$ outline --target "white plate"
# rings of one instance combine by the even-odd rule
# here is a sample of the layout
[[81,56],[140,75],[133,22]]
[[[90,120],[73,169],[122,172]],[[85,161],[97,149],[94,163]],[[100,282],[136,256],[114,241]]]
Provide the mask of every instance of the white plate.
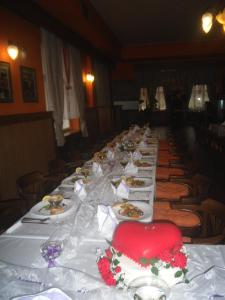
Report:
[[48,205],[48,202],[46,201],[42,201],[38,203],[33,207],[31,208],[30,213],[33,215],[31,216],[41,217],[45,216],[54,218],[55,217],[64,217],[70,213],[72,208],[73,208],[74,202],[71,200],[67,199],[63,199],[62,203],[60,204],[64,206],[64,211],[58,214],[51,215],[50,212],[51,211],[43,208],[47,205]]
[[126,216],[124,216],[119,213],[120,209],[120,206],[112,207],[112,209],[116,216],[119,221],[123,221],[128,220],[146,222],[151,222],[152,218],[152,209],[150,204],[148,203],[143,202],[139,201],[129,201],[127,202],[137,207],[143,211],[143,214],[139,219]]
[[80,175],[74,175],[72,176],[67,178],[62,181],[61,186],[64,187],[74,187],[75,181],[72,180],[76,178],[79,179],[84,178],[84,176]]

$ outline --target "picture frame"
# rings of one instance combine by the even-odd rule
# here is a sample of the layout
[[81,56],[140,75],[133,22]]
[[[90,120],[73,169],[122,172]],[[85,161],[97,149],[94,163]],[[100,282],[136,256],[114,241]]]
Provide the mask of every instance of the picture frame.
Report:
[[22,89],[23,101],[27,103],[38,102],[37,86],[36,75],[36,70],[32,68],[23,66],[20,67],[21,77],[21,83]]
[[9,103],[13,102],[12,85],[11,79],[10,64],[6,62],[0,61],[0,103]]

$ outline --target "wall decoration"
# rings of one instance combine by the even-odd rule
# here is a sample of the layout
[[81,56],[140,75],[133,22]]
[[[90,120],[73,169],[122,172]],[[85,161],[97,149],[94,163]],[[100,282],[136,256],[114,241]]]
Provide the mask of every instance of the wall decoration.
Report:
[[36,77],[36,73],[35,69],[27,67],[21,66],[20,71],[21,69],[21,83],[22,87],[23,101],[26,102],[38,102],[37,87]]
[[13,102],[12,92],[11,77],[10,68],[10,64],[6,62],[1,62],[0,60],[0,103],[8,103]]

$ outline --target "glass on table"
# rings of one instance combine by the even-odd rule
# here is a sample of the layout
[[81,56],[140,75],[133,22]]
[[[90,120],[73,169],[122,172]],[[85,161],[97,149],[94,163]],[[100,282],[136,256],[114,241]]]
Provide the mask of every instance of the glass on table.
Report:
[[142,276],[144,277],[139,277],[130,282],[127,288],[127,293],[129,297],[129,299],[134,300],[165,300],[169,297],[170,291],[170,289],[165,281],[159,278],[154,277],[150,276]]

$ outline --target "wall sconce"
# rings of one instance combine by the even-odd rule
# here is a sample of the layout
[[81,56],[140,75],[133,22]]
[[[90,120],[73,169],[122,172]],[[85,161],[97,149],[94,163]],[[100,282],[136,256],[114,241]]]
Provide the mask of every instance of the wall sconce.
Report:
[[15,60],[18,56],[19,52],[19,48],[13,43],[9,42],[9,44],[7,48],[8,55],[9,55],[11,59]]
[[86,80],[87,82],[91,82],[91,84],[94,80],[94,75],[93,75],[89,73],[87,74],[86,75]]

